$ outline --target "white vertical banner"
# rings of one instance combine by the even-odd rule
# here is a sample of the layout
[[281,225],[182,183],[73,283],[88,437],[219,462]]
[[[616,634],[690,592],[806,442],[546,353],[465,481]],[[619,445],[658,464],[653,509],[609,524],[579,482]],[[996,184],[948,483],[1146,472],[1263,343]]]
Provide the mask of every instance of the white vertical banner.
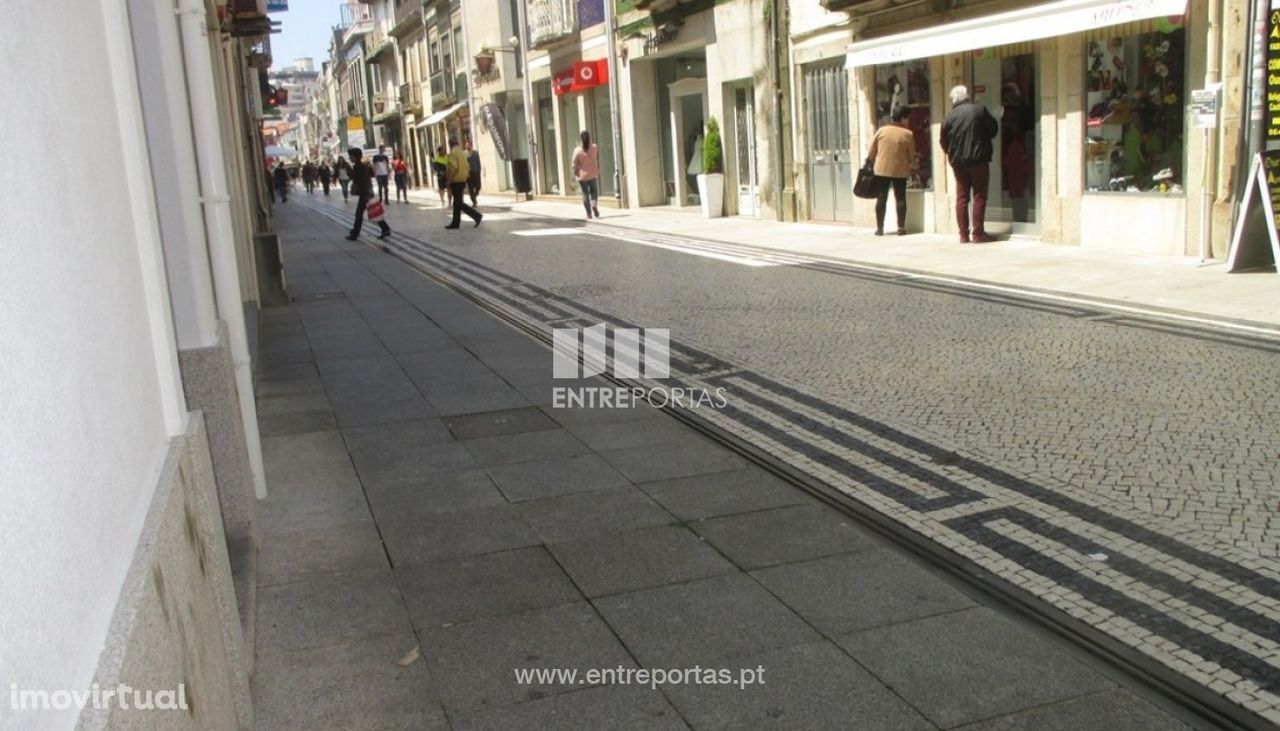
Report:
[[652,379],[668,378],[670,370],[669,360],[670,356],[669,345],[669,329],[663,329],[645,328],[644,333],[644,377]]
[[640,329],[621,328],[614,330],[613,337],[614,360],[613,375],[619,378],[638,378],[640,374]]
[[602,323],[583,330],[583,344],[582,348],[583,360],[583,366],[582,377],[590,377],[604,373],[607,366],[607,325]]
[[578,375],[579,337],[580,330],[573,328],[553,328],[553,379],[576,379]]

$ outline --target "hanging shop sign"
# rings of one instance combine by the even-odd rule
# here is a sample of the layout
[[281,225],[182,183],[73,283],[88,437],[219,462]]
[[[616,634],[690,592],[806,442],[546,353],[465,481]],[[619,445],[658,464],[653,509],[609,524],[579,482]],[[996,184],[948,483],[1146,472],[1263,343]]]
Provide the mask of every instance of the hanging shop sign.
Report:
[[355,116],[347,118],[347,143],[349,147],[364,149],[366,145],[366,134],[362,117]]
[[288,0],[266,0],[266,12],[271,13],[284,12],[288,11]]
[[558,96],[562,96],[569,93],[573,90],[574,78],[574,70],[571,68],[554,73],[552,80],[552,89],[554,94]]
[[1280,221],[1276,218],[1280,208],[1280,149],[1257,153],[1250,168],[1243,204],[1236,224],[1228,254],[1228,271],[1232,272],[1261,269],[1269,266],[1280,267]]
[[607,84],[609,80],[608,75],[608,62],[604,59],[590,61],[578,61],[574,63],[573,68],[574,81],[571,91],[583,91],[596,86]]
[[607,59],[588,61],[575,61],[572,67],[555,73],[552,79],[552,87],[555,94],[561,96],[566,94],[582,92],[595,87],[607,84],[609,80]]
[[480,110],[481,118],[493,141],[500,159],[507,161],[511,160],[509,141],[507,135],[507,124],[504,113],[499,105],[493,103],[483,104]]

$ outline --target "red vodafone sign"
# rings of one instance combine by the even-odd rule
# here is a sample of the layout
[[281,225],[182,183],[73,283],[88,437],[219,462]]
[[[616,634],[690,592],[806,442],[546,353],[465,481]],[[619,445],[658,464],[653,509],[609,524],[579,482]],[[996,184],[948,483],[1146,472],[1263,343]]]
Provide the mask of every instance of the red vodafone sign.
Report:
[[557,72],[553,75],[552,84],[553,92],[557,95],[579,92],[608,83],[608,67],[606,59],[589,61],[575,61],[572,68]]
[[608,65],[606,60],[600,59],[593,61],[583,61],[575,62],[573,67],[574,79],[574,91],[583,90],[596,86],[608,83]]

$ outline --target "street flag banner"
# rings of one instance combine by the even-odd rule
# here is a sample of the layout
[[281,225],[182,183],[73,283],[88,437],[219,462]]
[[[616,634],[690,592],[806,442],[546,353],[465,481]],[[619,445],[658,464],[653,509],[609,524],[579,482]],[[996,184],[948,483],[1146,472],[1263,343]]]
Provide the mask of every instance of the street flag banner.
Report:
[[507,124],[504,113],[499,105],[493,103],[489,103],[482,106],[480,111],[483,122],[493,141],[498,154],[501,160],[507,161],[511,160],[509,141],[507,135]]

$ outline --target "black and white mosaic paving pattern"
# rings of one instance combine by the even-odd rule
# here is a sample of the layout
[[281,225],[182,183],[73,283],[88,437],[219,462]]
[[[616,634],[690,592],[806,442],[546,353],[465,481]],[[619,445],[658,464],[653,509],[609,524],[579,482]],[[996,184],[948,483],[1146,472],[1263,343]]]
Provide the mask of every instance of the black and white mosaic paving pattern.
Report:
[[[724,388],[730,399],[725,409],[698,409],[696,416],[843,492],[865,506],[957,554],[1271,722],[1280,724],[1280,569],[1260,552],[1223,545],[1213,532],[1162,523],[1130,504],[1044,475],[1021,474],[861,405],[856,409],[793,383],[690,345],[672,333],[670,379],[644,385],[665,388]],[[628,321],[399,232],[381,244],[392,255],[456,287],[509,318],[549,336],[551,327],[586,327],[604,322],[617,327],[648,325]],[[1133,327],[1167,330],[1173,327],[1157,320],[1111,314],[1084,306],[992,292],[976,294],[1001,303],[1073,318],[1110,319]],[[766,265],[838,270],[841,275],[902,278],[789,255],[768,254],[758,260]],[[1177,326],[1178,334],[1271,351],[1280,350],[1276,341]],[[746,258],[758,255],[748,248],[658,237],[671,246],[705,245],[715,255]],[[324,204],[305,204],[344,227],[350,215]],[[921,280],[908,285],[929,289],[945,286]],[[641,233],[599,232],[592,233],[643,238]]]

